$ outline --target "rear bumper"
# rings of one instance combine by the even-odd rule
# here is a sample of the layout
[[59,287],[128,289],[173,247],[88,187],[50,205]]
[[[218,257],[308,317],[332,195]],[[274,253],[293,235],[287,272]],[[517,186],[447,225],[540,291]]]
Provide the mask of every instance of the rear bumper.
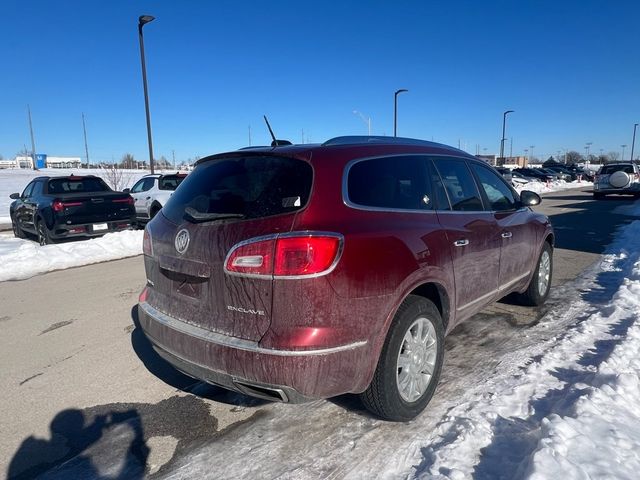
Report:
[[[55,239],[61,239],[79,237],[97,237],[110,233],[130,229],[134,226],[134,221],[130,218],[104,222],[99,222],[80,224],[60,224],[54,225],[50,232],[50,236]],[[107,229],[94,229],[94,225],[107,224]]]
[[593,187],[593,191],[597,193],[608,194],[620,194],[635,195],[640,194],[640,183],[634,183],[629,186],[622,188],[614,188],[607,184],[602,186],[596,183],[595,183]]
[[142,329],[160,355],[177,369],[193,377],[233,390],[257,397],[286,402],[299,403],[320,398],[326,398],[346,393],[362,391],[362,378],[370,370],[369,343],[365,341],[317,350],[279,350],[263,348],[258,343],[212,332],[171,317],[157,310],[144,301],[138,305],[139,318]]

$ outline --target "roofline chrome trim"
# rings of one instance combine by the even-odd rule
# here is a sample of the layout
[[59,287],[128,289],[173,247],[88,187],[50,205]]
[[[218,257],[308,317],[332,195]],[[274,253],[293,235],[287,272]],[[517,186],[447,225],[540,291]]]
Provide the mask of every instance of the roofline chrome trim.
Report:
[[214,332],[176,319],[157,310],[146,302],[141,302],[139,305],[149,317],[166,327],[184,334],[190,336],[212,343],[226,347],[247,351],[259,354],[291,357],[294,356],[303,356],[326,355],[359,348],[364,346],[368,343],[366,340],[354,342],[350,344],[321,349],[307,350],[280,350],[264,348],[259,346],[258,342],[238,338]]
[[[435,209],[427,209],[423,210],[415,209],[399,209],[369,206],[357,204],[351,201],[348,194],[348,177],[351,167],[359,162],[383,158],[406,157],[448,158],[470,161],[483,162],[480,159],[469,156],[470,154],[461,151],[462,155],[436,153],[418,152],[404,153],[384,154],[358,158],[350,160],[344,167],[342,179],[342,198],[344,205],[350,208],[358,210],[379,212],[431,214],[438,212],[477,213],[478,212],[487,212],[487,210],[469,212],[471,211],[458,211]],[[474,184],[476,182],[474,175]]]

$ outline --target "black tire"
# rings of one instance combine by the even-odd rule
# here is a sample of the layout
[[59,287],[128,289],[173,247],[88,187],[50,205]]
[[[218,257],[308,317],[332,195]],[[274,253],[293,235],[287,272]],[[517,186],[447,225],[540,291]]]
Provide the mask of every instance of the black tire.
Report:
[[[362,402],[369,411],[384,419],[394,421],[410,421],[423,411],[431,399],[437,386],[444,358],[444,330],[441,315],[433,302],[422,297],[410,295],[401,304],[394,318],[381,352],[377,367],[368,389],[360,395]],[[410,350],[411,345],[405,342],[405,337],[417,324],[426,319],[431,325],[428,339],[434,337],[436,351],[429,347],[416,351],[418,357],[422,356],[421,366],[411,365],[419,369],[414,376],[427,375],[424,370],[431,370],[431,375],[422,393],[416,392],[419,396],[415,401],[404,398],[407,392],[401,393],[400,380],[402,372],[406,368],[405,378],[411,374],[411,367],[399,367],[400,354]],[[433,360],[433,364],[428,368],[425,364],[428,358]]]
[[[548,242],[545,242],[537,262],[535,270],[527,289],[522,295],[523,303],[530,306],[537,306],[543,304],[548,297],[551,286],[553,270],[553,250],[551,246]],[[545,261],[545,255],[548,256],[548,275],[546,275],[546,286],[542,292],[541,290],[541,270],[543,273],[546,269],[544,265]]]
[[50,232],[43,219],[39,219],[36,224],[36,231],[38,243],[42,246],[51,244],[55,243],[54,239],[51,236]]
[[153,219],[161,209],[162,207],[156,204],[157,205],[152,205],[150,212],[149,221]]
[[596,200],[604,199],[605,195],[601,193],[593,193],[593,198]]
[[11,218],[12,228],[14,236],[17,238],[23,239],[27,237],[25,233],[19,225],[18,225],[16,220],[12,217]]

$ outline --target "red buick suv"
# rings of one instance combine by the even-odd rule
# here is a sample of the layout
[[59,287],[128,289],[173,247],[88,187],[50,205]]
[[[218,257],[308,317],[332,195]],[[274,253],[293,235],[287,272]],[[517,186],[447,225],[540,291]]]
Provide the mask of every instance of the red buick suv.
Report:
[[350,393],[360,394],[365,407],[384,419],[406,421],[420,414],[434,394],[443,362],[445,335],[458,324],[509,293],[518,292],[529,305],[540,305],[548,296],[551,283],[554,233],[547,217],[530,209],[541,201],[539,195],[525,190],[519,194],[490,166],[462,151],[445,145],[413,139],[381,137],[338,137],[321,144],[247,148],[202,159],[144,231],[144,249],[147,284],[139,299],[139,324],[159,354],[176,368],[197,379],[257,397],[286,402],[298,402]]

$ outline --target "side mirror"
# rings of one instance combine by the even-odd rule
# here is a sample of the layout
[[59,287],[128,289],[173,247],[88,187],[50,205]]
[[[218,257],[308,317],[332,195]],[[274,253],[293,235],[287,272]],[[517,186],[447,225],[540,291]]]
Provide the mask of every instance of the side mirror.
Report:
[[522,205],[527,206],[533,206],[541,204],[541,197],[536,193],[531,191],[525,190],[520,191],[520,198]]
[[128,188],[126,188],[122,190],[122,192],[127,194],[130,193],[131,190]]
[[10,194],[9,198],[15,200],[20,198],[20,194],[18,193],[13,193],[11,194]]

